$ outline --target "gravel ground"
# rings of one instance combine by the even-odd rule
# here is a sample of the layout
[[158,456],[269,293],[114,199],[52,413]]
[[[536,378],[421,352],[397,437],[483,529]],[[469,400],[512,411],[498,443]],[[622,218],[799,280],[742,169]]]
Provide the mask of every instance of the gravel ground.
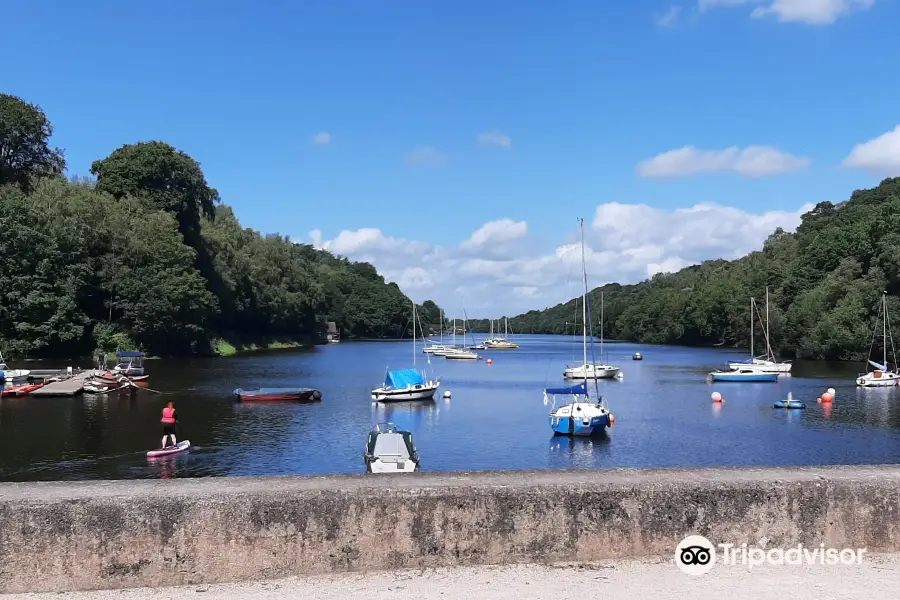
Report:
[[90,592],[4,595],[3,600],[105,600],[182,599],[224,600],[241,599],[253,600],[294,598],[308,600],[329,600],[341,598],[363,598],[367,600],[393,600],[404,597],[414,600],[448,600],[458,598],[466,600],[543,600],[556,597],[652,598],[658,600],[679,600],[695,598],[806,600],[900,599],[900,555],[868,555],[863,564],[854,566],[764,566],[748,571],[746,567],[717,565],[707,574],[694,578],[679,571],[673,561],[641,562],[613,562],[585,565],[478,567],[363,574],[346,574],[307,578],[295,578],[240,584],[200,585],[164,588]]

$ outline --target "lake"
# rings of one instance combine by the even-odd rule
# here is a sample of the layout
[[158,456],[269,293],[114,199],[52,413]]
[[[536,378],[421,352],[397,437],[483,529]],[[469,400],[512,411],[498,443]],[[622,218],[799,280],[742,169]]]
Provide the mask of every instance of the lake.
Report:
[[[413,432],[424,470],[536,469],[898,463],[900,459],[900,397],[897,389],[858,389],[853,381],[862,364],[795,363],[793,375],[774,383],[706,383],[706,373],[744,355],[737,351],[606,343],[604,359],[622,368],[624,380],[599,381],[599,388],[617,421],[606,435],[592,440],[553,437],[542,397],[542,388],[563,385],[562,368],[579,360],[581,349],[570,337],[517,335],[518,349],[480,352],[494,364],[432,358],[429,366],[418,343],[417,364],[442,380],[434,402],[388,405],[372,403],[369,392],[383,381],[386,368],[399,369],[411,367],[413,354],[411,342],[348,342],[299,351],[257,353],[227,358],[146,361],[149,387],[164,393],[157,395],[142,390],[135,398],[85,395],[74,398],[5,398],[0,401],[0,480],[115,479],[202,476],[361,473],[365,471],[362,455],[367,433],[375,423],[389,421]],[[234,388],[301,386],[320,388],[324,399],[318,404],[240,404],[230,395]],[[188,438],[194,447],[188,454],[148,463],[144,452],[160,445],[160,410],[168,400],[175,401],[180,421],[179,439]],[[808,403],[805,411],[776,410],[771,405],[789,392]],[[815,398],[831,386],[837,390],[834,406],[816,404]],[[726,400],[722,406],[710,402],[710,393],[718,390]],[[644,354],[644,361],[630,360],[636,350]],[[451,400],[440,397],[449,389]]]

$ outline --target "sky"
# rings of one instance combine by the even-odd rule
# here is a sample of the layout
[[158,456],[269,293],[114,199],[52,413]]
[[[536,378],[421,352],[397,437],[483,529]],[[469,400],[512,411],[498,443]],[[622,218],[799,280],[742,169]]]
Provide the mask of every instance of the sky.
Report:
[[0,89],[42,106],[55,127],[53,143],[65,149],[70,175],[89,175],[90,164],[124,144],[161,139],[192,155],[246,227],[282,234],[356,260],[366,260],[418,302],[435,299],[449,314],[492,317],[552,306],[581,293],[578,218],[584,218],[588,285],[631,283],[710,258],[736,258],[758,248],[775,228],[794,229],[804,212],[820,201],[838,202],[888,176],[900,176],[900,69],[896,39],[900,0],[556,0],[429,1],[415,0],[191,1],[4,0]]

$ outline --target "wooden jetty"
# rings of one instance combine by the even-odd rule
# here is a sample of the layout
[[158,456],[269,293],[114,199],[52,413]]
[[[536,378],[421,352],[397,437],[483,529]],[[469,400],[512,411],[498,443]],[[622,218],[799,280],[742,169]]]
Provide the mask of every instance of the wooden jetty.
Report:
[[83,391],[85,379],[91,375],[94,371],[86,371],[78,373],[59,381],[48,383],[42,387],[31,392],[30,396],[73,396]]

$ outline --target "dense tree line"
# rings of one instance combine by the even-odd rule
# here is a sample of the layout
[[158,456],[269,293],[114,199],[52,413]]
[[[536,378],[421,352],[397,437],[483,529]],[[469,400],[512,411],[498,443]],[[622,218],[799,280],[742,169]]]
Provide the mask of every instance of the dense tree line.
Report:
[[[0,94],[0,255],[0,350],[18,357],[86,355],[92,351],[139,348],[157,356],[210,352],[220,338],[237,347],[281,341],[321,341],[327,321],[335,321],[344,337],[399,337],[411,334],[411,302],[394,283],[386,283],[371,264],[353,262],[275,234],[264,235],[241,226],[231,208],[222,204],[217,190],[209,186],[197,161],[162,141],[127,144],[90,166],[96,180],[66,180],[64,152],[50,145],[53,128],[41,108],[13,96]],[[418,308],[429,317],[441,310],[431,301]]]
[[[750,297],[755,297],[764,318],[765,289],[769,288],[770,339],[775,352],[786,357],[847,360],[866,359],[877,327],[874,350],[881,355],[880,312],[882,290],[888,293],[888,314],[895,332],[900,328],[900,178],[885,179],[877,188],[855,191],[849,200],[837,205],[824,201],[803,216],[797,231],[791,234],[778,229],[767,240],[761,250],[734,261],[713,260],[669,274],[659,274],[637,285],[610,284],[593,290],[589,297],[594,319],[594,333],[598,335],[600,293],[604,298],[604,335],[609,338],[664,344],[748,346],[750,333]],[[532,311],[510,319],[510,327],[520,333],[571,333],[576,313],[576,299],[542,311]],[[765,351],[760,342],[762,326],[756,317],[757,351]]]

